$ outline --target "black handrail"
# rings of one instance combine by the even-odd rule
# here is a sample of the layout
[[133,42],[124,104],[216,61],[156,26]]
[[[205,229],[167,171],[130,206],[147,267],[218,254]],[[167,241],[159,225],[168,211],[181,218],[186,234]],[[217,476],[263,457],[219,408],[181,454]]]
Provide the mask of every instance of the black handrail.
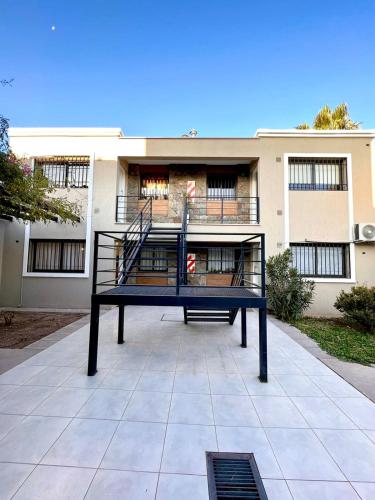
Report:
[[137,256],[151,228],[152,222],[152,200],[148,199],[142,209],[132,221],[122,239],[123,243],[122,247],[122,252],[118,259],[123,262],[120,266],[118,284],[120,285],[125,282]]
[[188,202],[188,214],[190,223],[194,223],[204,222],[216,224],[231,224],[235,223],[250,224],[259,224],[260,220],[259,215],[259,197],[255,196],[253,197],[249,196],[245,197],[233,196],[221,196],[204,196],[196,197],[192,200]]
[[179,280],[181,284],[186,285],[187,283],[187,243],[186,239],[187,229],[188,205],[188,200],[186,197],[184,201],[182,217],[181,232],[180,230],[179,244],[181,257],[179,262],[180,266],[179,268],[180,278]]

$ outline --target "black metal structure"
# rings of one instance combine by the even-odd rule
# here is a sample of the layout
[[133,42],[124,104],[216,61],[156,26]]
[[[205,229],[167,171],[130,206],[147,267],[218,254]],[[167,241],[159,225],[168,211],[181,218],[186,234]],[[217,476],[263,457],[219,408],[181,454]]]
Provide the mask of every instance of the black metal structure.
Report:
[[267,496],[253,453],[208,452],[206,452],[208,487],[210,500],[231,500],[240,499],[267,500]]
[[[93,268],[93,284],[91,302],[91,315],[88,375],[94,375],[97,370],[97,362],[99,315],[101,305],[119,305],[118,343],[124,343],[124,309],[125,305],[179,306],[186,310],[226,312],[229,323],[233,324],[237,311],[241,308],[241,347],[247,347],[246,308],[257,308],[259,312],[259,343],[260,381],[267,382],[267,341],[265,279],[265,261],[264,234],[187,232],[187,201],[185,206],[181,229],[168,230],[152,227],[152,200],[149,198],[126,231],[95,232]],[[231,245],[235,250],[236,260],[235,265],[236,271],[233,275],[230,284],[210,286],[207,266],[202,264],[204,257],[197,260],[197,267],[194,273],[189,272],[187,266],[188,251],[203,256],[209,247],[215,241]],[[149,252],[154,248],[163,249],[163,252]]]
[[193,201],[188,201],[188,217],[190,223],[235,224],[258,224],[260,219],[259,197],[239,197],[232,193],[230,188],[219,190],[214,194],[217,190],[213,190],[211,195],[204,197],[195,197]]

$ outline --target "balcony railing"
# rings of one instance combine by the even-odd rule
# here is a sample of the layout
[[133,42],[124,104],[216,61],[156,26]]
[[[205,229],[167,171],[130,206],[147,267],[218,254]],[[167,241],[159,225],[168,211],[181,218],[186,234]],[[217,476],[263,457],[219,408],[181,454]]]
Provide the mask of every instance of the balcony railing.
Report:
[[[193,200],[188,200],[186,209],[188,217],[187,218],[188,223],[203,224],[259,224],[259,197],[229,197],[211,196],[209,197],[197,197]],[[121,223],[130,223],[144,207],[147,201],[150,200],[152,205],[152,214],[153,220],[168,221],[169,217],[169,200],[140,199],[138,196],[128,196],[118,195],[116,198],[116,222]],[[184,204],[181,199],[181,208],[177,218],[182,217],[184,208]],[[176,218],[176,214],[170,217]]]
[[193,200],[188,200],[188,219],[189,223],[204,224],[259,224],[259,197],[197,197]]

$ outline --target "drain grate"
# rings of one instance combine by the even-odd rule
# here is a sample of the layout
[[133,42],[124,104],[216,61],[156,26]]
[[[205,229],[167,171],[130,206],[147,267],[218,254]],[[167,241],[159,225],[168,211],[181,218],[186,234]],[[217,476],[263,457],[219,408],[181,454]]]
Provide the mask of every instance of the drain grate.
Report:
[[206,452],[208,477],[208,482],[209,496],[210,500],[237,500],[242,499],[263,500],[267,500],[267,496],[262,482],[253,453],[235,453],[213,452]]

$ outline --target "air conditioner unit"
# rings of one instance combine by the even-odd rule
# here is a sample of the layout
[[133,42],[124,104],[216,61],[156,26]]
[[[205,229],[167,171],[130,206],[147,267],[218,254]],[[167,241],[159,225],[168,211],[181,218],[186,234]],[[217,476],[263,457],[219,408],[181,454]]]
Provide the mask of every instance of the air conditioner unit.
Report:
[[375,222],[371,223],[359,223],[354,225],[354,240],[357,242],[375,242]]

